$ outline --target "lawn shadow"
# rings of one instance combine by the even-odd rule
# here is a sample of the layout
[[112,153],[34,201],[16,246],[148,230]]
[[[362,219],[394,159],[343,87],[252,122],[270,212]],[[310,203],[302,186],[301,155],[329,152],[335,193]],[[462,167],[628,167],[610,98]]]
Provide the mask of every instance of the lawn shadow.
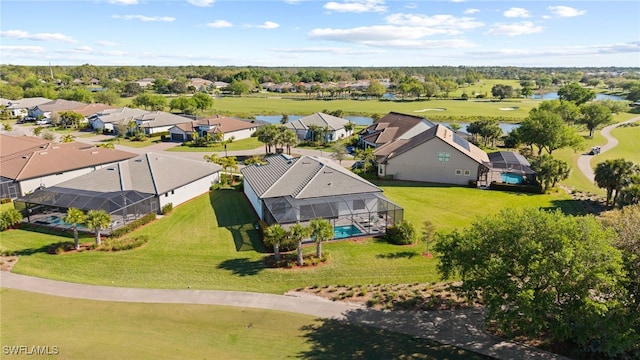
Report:
[[264,263],[262,260],[251,261],[250,259],[246,258],[241,258],[237,259],[232,259],[226,260],[221,263],[216,267],[219,269],[232,271],[230,272],[234,275],[241,276],[249,276],[256,275],[265,268]]
[[459,188],[465,186],[449,184],[433,183],[413,181],[401,180],[387,180],[371,179],[369,180],[377,186],[394,187],[406,187],[437,188]]
[[10,252],[11,255],[23,256],[27,256],[39,253],[48,253],[48,249],[53,245],[56,243],[52,243],[50,244],[44,245],[38,248],[26,248]]
[[583,215],[592,214],[597,216],[608,209],[605,206],[597,201],[587,200],[580,200],[573,199],[569,200],[553,200],[552,202],[553,206],[549,207],[541,208],[545,210],[550,210],[559,209],[566,215]]
[[380,254],[376,255],[376,258],[383,259],[391,259],[389,260],[404,258],[410,259],[418,255],[416,252],[408,251],[403,251],[399,252],[386,254]]
[[[432,340],[387,330],[380,328],[361,325],[371,320],[367,314],[376,313],[376,311],[358,310],[346,313],[347,321],[341,321],[333,319],[322,319],[312,325],[307,325],[301,328],[304,337],[311,348],[298,354],[301,359],[394,359],[467,359],[478,360],[491,358],[482,355],[461,349],[454,346],[442,344]],[[392,324],[386,323],[381,325],[388,328],[403,327],[401,323]],[[372,323],[379,324],[377,317]],[[428,332],[424,328],[423,334]]]
[[237,191],[232,189],[220,189],[210,192],[209,196],[217,221],[219,227],[222,227],[230,231],[237,251],[254,251],[264,253],[265,251],[257,224],[258,219],[250,204],[243,193]]

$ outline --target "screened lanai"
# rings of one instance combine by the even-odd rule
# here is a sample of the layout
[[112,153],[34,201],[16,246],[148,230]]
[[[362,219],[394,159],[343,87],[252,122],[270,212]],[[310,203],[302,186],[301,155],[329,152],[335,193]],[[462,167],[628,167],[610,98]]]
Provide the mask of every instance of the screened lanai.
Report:
[[380,193],[364,193],[362,194],[352,194],[317,198],[295,199],[290,196],[264,199],[264,218],[267,225],[278,223],[286,228],[287,224],[300,223],[306,223],[315,218],[323,218],[329,220],[334,228],[335,239],[369,235],[370,236],[381,235],[386,232],[386,228],[403,220],[403,209],[387,199]]
[[54,187],[39,189],[16,200],[15,205],[16,209],[21,210],[28,222],[49,227],[63,228],[71,226],[62,220],[69,208],[77,208],[85,211],[102,209],[111,215],[112,222],[109,230],[113,230],[149,213],[158,211],[158,202],[154,195],[131,190],[127,191],[104,192],[58,187]]

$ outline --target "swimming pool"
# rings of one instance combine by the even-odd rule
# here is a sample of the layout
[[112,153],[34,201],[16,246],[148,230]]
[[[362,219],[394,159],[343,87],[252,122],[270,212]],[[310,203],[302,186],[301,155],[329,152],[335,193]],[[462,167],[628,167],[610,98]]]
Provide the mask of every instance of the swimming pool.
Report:
[[341,239],[351,237],[357,235],[362,234],[362,232],[359,228],[354,225],[347,225],[345,226],[336,226],[334,229],[334,239]]
[[501,175],[501,179],[503,183],[512,184],[520,184],[524,182],[524,179],[522,175],[515,174],[511,173],[502,173]]
[[[64,226],[72,227],[72,224],[67,223],[61,218],[57,216],[53,215],[46,217],[39,221],[41,221],[47,224],[53,225]],[[77,228],[82,228],[86,229],[86,226],[85,226],[81,224],[77,224]]]

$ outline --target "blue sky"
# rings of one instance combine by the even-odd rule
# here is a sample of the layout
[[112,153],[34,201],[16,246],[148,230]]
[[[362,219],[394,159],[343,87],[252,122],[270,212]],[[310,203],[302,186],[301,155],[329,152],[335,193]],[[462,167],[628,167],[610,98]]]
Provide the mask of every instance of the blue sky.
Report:
[[390,0],[266,0],[249,1],[227,0],[118,0],[58,1],[0,0],[0,63],[24,65],[78,65],[87,63],[95,65],[330,66],[539,66],[544,67],[617,66],[640,67],[640,1],[497,1],[451,0],[412,1]]

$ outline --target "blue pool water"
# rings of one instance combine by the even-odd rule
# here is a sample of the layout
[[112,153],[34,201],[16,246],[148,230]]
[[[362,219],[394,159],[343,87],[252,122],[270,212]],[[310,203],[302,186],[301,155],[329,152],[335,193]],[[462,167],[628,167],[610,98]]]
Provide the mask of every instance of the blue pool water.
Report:
[[[41,221],[51,224],[56,225],[67,226],[71,227],[73,225],[68,223],[67,223],[61,218],[57,216],[53,215],[45,218]],[[85,228],[87,227],[81,224],[77,224],[77,228]]]
[[354,225],[348,225],[344,226],[338,226],[334,228],[334,239],[341,239],[354,236],[363,233]]
[[524,180],[522,175],[520,175],[509,173],[503,173],[502,172],[501,177],[503,183],[512,184],[519,184],[523,183]]

